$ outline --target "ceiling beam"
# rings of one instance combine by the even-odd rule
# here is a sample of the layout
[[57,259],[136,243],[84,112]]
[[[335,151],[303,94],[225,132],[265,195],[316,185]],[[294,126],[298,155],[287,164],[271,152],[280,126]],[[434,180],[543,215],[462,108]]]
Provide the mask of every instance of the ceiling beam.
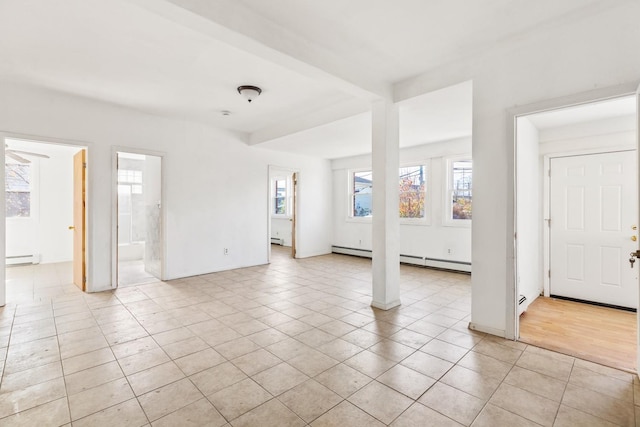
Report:
[[392,85],[369,76],[369,72],[359,67],[351,61],[339,57],[333,52],[299,36],[257,14],[237,0],[126,0],[174,22],[209,36],[219,41],[314,79],[323,81],[344,92],[368,101],[379,99],[392,99],[393,93]]

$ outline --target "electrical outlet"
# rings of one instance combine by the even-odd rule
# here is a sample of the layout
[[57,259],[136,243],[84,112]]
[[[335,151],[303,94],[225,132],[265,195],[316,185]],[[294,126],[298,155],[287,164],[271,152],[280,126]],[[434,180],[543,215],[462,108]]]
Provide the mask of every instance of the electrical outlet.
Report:
[[228,255],[229,254],[229,250],[228,248],[224,248],[223,253],[224,255]]
[[359,243],[359,245],[362,246],[362,241],[360,238]]
[[454,254],[454,250],[451,248],[447,248],[446,251],[447,255],[452,255]]

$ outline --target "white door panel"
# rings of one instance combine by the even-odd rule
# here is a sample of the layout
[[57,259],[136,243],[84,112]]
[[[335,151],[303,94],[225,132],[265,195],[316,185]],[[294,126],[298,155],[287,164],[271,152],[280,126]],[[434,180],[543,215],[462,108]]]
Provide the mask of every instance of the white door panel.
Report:
[[630,308],[637,308],[638,292],[636,269],[631,269],[628,262],[629,254],[637,249],[637,243],[632,240],[632,236],[637,236],[637,210],[636,155],[631,151],[617,152],[555,158],[551,159],[551,186],[550,199],[551,219],[550,242],[550,294]]

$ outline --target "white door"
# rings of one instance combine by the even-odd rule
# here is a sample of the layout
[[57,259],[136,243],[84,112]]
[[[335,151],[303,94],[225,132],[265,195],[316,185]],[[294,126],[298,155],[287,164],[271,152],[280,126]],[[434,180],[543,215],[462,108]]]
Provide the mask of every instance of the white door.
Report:
[[637,249],[637,209],[636,154],[633,150],[617,152],[554,158],[550,162],[550,209],[551,213],[550,236],[550,294],[558,296],[636,309],[638,298],[637,264],[632,270],[629,264],[629,254]]

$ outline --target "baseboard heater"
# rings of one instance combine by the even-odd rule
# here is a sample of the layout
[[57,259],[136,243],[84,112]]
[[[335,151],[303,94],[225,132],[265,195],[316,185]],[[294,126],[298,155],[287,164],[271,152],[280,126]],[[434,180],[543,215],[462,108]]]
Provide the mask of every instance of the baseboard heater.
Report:
[[[449,260],[411,255],[400,254],[400,263],[406,264],[453,271],[460,272],[471,273],[471,263],[462,261]],[[372,250],[352,248],[341,246],[332,246],[332,253],[342,254],[370,258],[372,258]]]
[[39,264],[39,257],[35,255],[21,255],[17,256],[6,256],[6,265],[9,266],[18,265]]
[[277,238],[271,237],[271,244],[282,245],[280,246],[284,245],[284,239],[280,238]]

